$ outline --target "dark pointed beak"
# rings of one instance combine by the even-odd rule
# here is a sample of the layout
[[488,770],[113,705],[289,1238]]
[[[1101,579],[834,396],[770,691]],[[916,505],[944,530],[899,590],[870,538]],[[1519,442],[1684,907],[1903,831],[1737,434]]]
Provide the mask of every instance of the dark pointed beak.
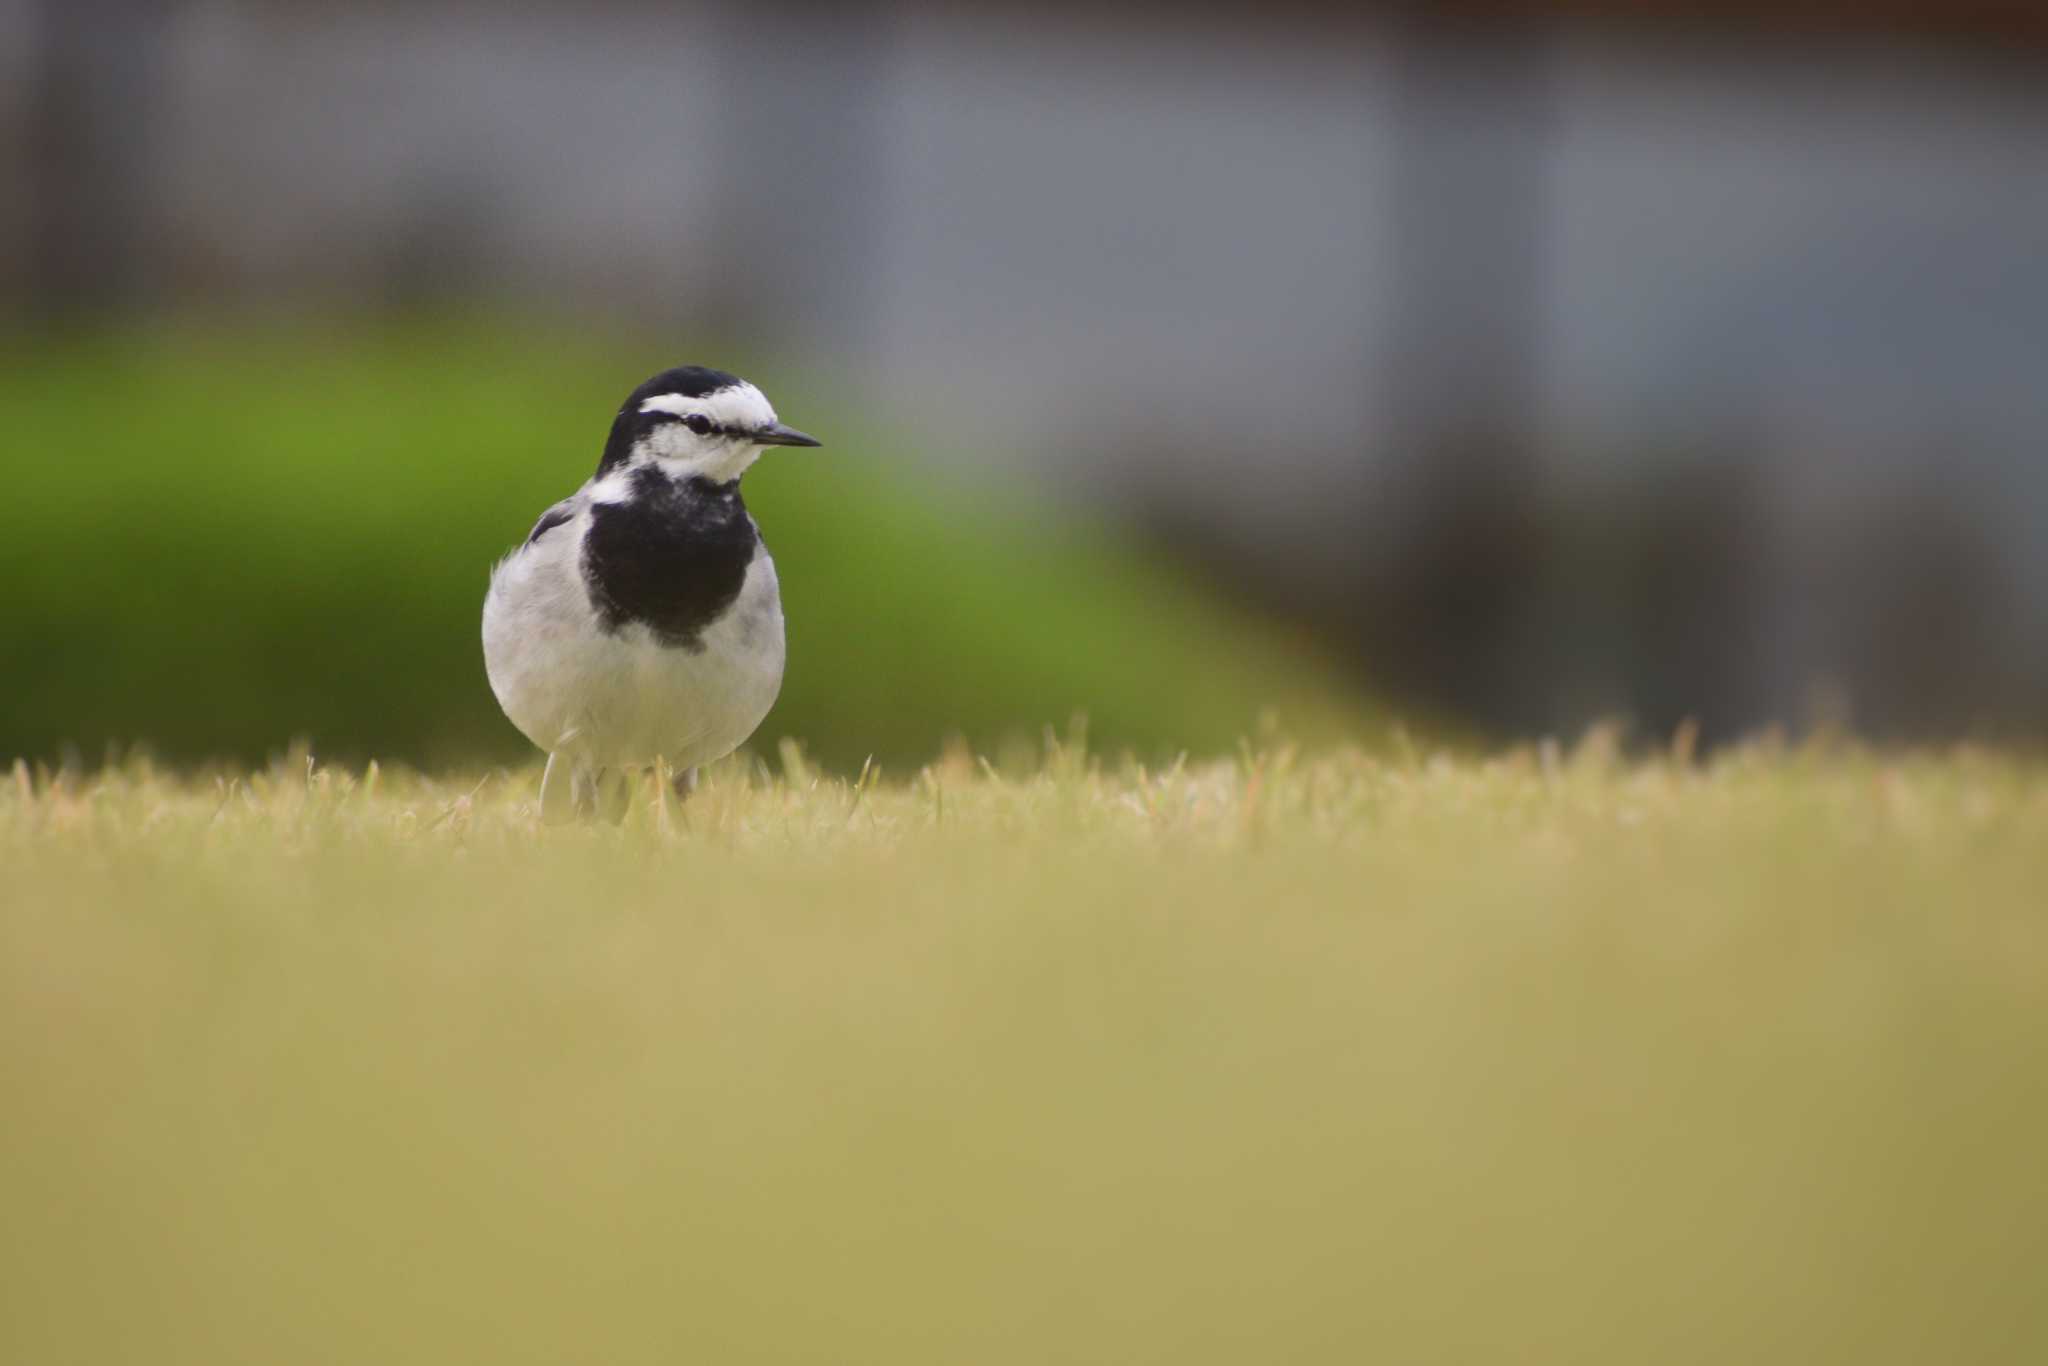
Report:
[[777,423],[754,433],[753,440],[761,446],[821,447],[822,443],[807,434],[781,423]]

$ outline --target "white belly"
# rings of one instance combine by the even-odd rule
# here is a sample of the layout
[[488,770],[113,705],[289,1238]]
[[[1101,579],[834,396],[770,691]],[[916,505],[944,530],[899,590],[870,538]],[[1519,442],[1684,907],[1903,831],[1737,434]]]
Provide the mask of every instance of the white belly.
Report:
[[753,733],[778,696],[785,660],[784,625],[774,564],[764,547],[756,551],[736,599],[726,613],[700,633],[701,652],[658,644],[644,624],[630,623],[614,635],[601,630],[589,603],[575,553],[581,535],[550,535],[515,554],[494,571],[483,614],[483,640],[488,679],[507,716],[536,746],[594,767],[640,767],[662,757],[679,770],[726,756]]

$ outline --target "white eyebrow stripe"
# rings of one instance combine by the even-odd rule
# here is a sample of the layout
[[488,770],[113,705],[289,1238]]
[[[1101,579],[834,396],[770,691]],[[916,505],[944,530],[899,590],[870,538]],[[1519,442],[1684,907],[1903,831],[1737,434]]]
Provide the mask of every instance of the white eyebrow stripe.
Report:
[[638,411],[642,414],[659,411],[681,416],[704,411],[699,401],[688,398],[680,394],[673,393],[650,397],[643,402]]
[[755,386],[743,381],[711,392],[695,399],[679,393],[655,395],[643,401],[639,413],[661,412],[680,417],[699,415],[732,432],[747,432],[773,425],[778,418],[765,397]]

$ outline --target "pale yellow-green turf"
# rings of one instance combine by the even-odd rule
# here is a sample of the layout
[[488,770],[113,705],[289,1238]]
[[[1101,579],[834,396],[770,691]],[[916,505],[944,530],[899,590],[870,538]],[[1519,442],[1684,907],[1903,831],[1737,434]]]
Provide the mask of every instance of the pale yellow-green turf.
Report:
[[2048,772],[1987,753],[1887,757],[1843,745],[1626,762],[1597,740],[1561,757],[1531,750],[1485,759],[1247,751],[1237,762],[1149,773],[1058,748],[1031,774],[953,758],[922,774],[817,779],[800,763],[723,766],[683,809],[642,798],[623,829],[537,829],[534,772],[436,779],[288,764],[237,779],[14,773],[0,801],[0,1360],[12,1363],[504,1363],[2033,1362],[2048,1360]]

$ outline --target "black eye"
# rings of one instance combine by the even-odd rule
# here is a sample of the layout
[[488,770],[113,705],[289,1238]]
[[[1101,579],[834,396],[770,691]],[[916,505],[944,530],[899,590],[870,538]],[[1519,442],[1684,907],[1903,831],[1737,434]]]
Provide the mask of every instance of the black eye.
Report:
[[713,422],[702,414],[691,414],[682,419],[685,425],[694,433],[700,435],[709,434],[713,429]]

